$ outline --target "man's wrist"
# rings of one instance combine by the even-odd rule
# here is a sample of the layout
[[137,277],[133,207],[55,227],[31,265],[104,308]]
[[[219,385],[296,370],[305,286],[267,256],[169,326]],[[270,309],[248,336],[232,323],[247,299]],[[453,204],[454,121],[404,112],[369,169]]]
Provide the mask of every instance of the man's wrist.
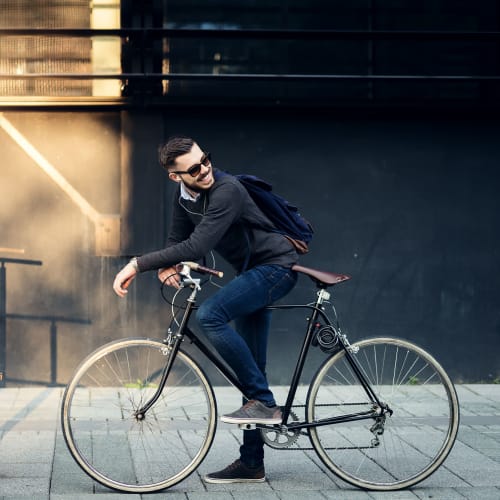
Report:
[[137,257],[134,257],[130,259],[129,264],[131,264],[134,269],[138,274],[139,272],[139,265],[138,267]]

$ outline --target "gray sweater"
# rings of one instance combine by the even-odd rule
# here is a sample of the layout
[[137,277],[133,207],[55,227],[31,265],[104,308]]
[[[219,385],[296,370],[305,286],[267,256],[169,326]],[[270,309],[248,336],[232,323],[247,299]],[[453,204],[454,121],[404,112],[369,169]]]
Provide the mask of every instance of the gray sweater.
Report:
[[199,261],[213,249],[232,265],[236,272],[241,272],[252,267],[264,264],[275,264],[290,267],[298,261],[298,256],[291,244],[281,235],[273,231],[273,225],[256,205],[246,190],[237,179],[229,175],[217,176],[215,171],[216,180],[209,190],[203,191],[195,202],[180,198],[180,186],[176,191],[173,202],[171,226],[167,242],[166,248],[137,257],[140,272],[172,266],[182,261]]

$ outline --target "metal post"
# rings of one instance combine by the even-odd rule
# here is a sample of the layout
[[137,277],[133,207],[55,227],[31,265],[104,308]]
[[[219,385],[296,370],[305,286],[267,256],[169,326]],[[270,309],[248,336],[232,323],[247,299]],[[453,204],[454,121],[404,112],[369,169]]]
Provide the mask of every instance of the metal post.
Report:
[[8,263],[28,265],[35,265],[40,266],[43,262],[36,260],[20,259],[0,257],[0,387],[5,387],[6,379],[6,349],[7,345],[6,334],[7,305],[6,303],[7,299],[6,282],[6,269],[5,264]]
[[0,387],[5,387],[6,342],[6,269],[5,264],[2,260],[0,268]]

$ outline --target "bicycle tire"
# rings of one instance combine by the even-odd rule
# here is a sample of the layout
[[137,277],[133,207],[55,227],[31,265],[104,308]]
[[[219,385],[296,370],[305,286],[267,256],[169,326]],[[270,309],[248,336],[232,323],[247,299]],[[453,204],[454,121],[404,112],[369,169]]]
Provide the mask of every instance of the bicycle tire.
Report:
[[[439,363],[428,353],[412,343],[394,338],[374,338],[357,342],[351,346],[352,354],[377,396],[393,410],[392,416],[388,416],[382,426],[371,429],[375,423],[374,419],[314,427],[309,429],[309,435],[313,448],[326,466],[334,473],[347,482],[363,489],[387,491],[408,488],[427,478],[442,464],[451,450],[457,435],[459,423],[459,403],[453,383]],[[372,404],[347,361],[347,357],[343,349],[326,360],[318,370],[309,387],[306,405],[307,418],[309,422],[333,416],[369,410]]]
[[217,409],[213,390],[205,374],[194,360],[183,351],[178,352],[165,386],[159,399],[140,421],[133,414],[151,398],[156,389],[169,352],[161,341],[142,338],[130,338],[109,343],[89,355],[79,366],[64,392],[61,409],[61,418],[63,435],[70,452],[80,467],[90,476],[101,484],[119,491],[141,493],[158,491],[179,483],[195,470],[209,451],[215,434]]

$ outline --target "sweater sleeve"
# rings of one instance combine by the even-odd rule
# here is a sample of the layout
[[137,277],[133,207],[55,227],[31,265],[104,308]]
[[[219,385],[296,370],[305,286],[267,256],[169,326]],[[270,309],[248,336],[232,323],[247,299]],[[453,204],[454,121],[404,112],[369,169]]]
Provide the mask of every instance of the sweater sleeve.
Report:
[[235,221],[239,219],[243,210],[244,196],[242,191],[243,187],[236,183],[227,182],[215,185],[208,193],[209,199],[206,211],[201,220],[194,228],[189,236],[182,241],[174,243],[174,235],[180,232],[174,231],[169,239],[172,244],[161,250],[146,254],[138,258],[138,265],[141,272],[174,265],[184,260],[199,260],[211,250],[215,248],[218,243]]

